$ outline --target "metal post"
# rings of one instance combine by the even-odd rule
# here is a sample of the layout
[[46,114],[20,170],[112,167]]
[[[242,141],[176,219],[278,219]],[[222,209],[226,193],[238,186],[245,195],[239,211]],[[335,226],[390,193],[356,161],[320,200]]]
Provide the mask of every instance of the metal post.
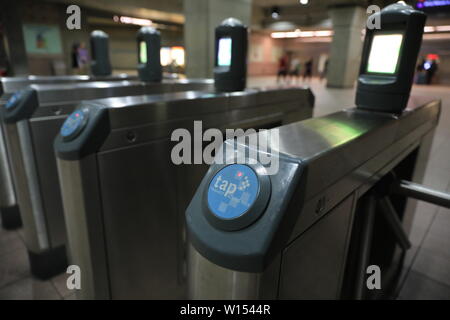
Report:
[[364,214],[364,217],[361,228],[362,228],[359,251],[359,258],[356,268],[356,273],[357,275],[355,283],[355,299],[359,300],[363,299],[364,290],[366,287],[365,283],[366,279],[366,269],[369,262],[370,256],[370,250],[372,241],[372,237],[375,217],[375,212],[376,204],[374,195],[369,194],[364,201],[363,210],[358,214]]
[[393,193],[421,200],[444,207],[450,208],[450,194],[448,193],[437,191],[416,183],[410,182],[405,180],[401,180],[398,184],[394,184],[392,188]]
[[391,228],[399,244],[404,251],[408,250],[411,246],[411,244],[399,218],[397,213],[390,200],[387,195],[379,200],[380,209],[388,224]]

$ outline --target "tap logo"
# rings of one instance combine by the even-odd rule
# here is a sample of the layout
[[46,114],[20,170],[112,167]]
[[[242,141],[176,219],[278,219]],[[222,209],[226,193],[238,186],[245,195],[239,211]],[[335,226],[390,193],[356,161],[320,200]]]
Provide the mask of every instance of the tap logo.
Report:
[[208,203],[209,207],[216,216],[226,219],[232,219],[237,217],[246,212],[257,198],[259,187],[258,179],[256,174],[248,165],[234,164],[233,165],[227,166],[220,170],[211,181],[208,192]]
[[238,185],[227,180],[222,177],[221,175],[217,176],[216,180],[214,184],[214,188],[224,192],[224,197],[231,198],[237,190],[242,191],[244,191],[251,186],[248,176],[244,175],[241,171],[238,171],[235,176],[234,179],[238,180],[239,181]]
[[225,179],[224,180],[220,174],[217,178],[215,183],[214,184],[214,188],[224,192],[224,197],[229,198],[231,198],[234,193],[236,192],[237,186],[235,183],[231,183],[231,182]]
[[243,179],[240,183],[238,189],[241,191],[243,191],[249,187],[250,187],[250,183],[248,177],[246,176],[245,175]]

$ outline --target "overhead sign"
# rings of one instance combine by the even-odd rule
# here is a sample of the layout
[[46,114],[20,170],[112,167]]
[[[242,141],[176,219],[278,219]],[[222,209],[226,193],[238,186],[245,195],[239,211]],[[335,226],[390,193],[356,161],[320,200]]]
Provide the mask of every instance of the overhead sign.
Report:
[[27,53],[34,54],[62,54],[61,36],[60,35],[59,26],[54,25],[28,24],[24,24],[23,29],[25,44]]

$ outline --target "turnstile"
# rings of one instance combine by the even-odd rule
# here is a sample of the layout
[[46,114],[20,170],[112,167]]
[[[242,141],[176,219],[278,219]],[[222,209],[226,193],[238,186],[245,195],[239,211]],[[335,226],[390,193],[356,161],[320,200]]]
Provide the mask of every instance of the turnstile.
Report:
[[[68,84],[85,83],[102,80],[121,81],[137,79],[137,77],[124,74],[105,77],[94,77],[86,75],[62,76],[40,76],[6,77],[0,77],[0,94],[4,95],[0,98],[0,105],[3,106],[10,95],[33,84]],[[14,229],[21,226],[21,222],[15,195],[9,163],[2,130],[0,130],[0,180],[1,184],[0,197],[0,212],[2,220],[2,226],[7,229]]]
[[[81,279],[81,290],[77,291],[80,299],[122,299],[137,298],[172,299],[185,297],[185,278],[186,272],[185,253],[184,211],[196,187],[207,169],[207,165],[175,165],[171,158],[171,151],[176,142],[170,141],[174,129],[182,129],[188,133],[195,133],[196,120],[201,120],[203,129],[216,128],[223,130],[227,128],[269,128],[311,117],[314,98],[309,89],[292,88],[267,90],[248,90],[241,92],[213,94],[185,93],[158,103],[149,103],[147,97],[117,98],[83,104],[62,129],[64,136],[77,135],[72,139],[66,140],[59,134],[55,142],[71,262],[79,266],[83,275]],[[202,148],[197,139],[192,141],[193,149]],[[86,122],[83,110],[90,105]]]
[[[401,274],[404,253],[409,243],[394,229],[400,225],[408,234],[413,217],[414,204],[407,203],[405,198],[387,194],[389,201],[376,201],[373,196],[387,191],[383,184],[387,176],[394,172],[399,179],[418,181],[422,179],[433,134],[439,120],[440,102],[412,97],[408,107],[401,115],[365,111],[355,108],[273,129],[269,133],[279,134],[279,142],[270,144],[271,153],[279,152],[279,171],[273,175],[265,175],[265,166],[259,163],[259,154],[255,157],[256,163],[237,164],[234,156],[225,164],[213,164],[202,181],[186,212],[188,237],[191,242],[188,267],[189,297],[193,299],[322,299],[386,297],[395,292],[395,281]],[[367,265],[380,266],[382,283],[381,290],[370,290],[366,287]],[[228,140],[225,144],[236,150],[236,157],[257,146]],[[225,185],[242,185],[242,189],[233,187],[231,193]],[[390,202],[395,210],[385,208]]]
[[[159,83],[149,83],[124,81],[120,82],[100,82],[54,85],[32,85],[27,89],[19,91],[3,104],[3,128],[2,137],[6,144],[0,146],[4,150],[1,174],[3,181],[0,191],[2,218],[8,215],[6,221],[17,221],[19,216],[18,203],[21,211],[27,247],[29,251],[32,274],[45,278],[59,271],[65,264],[65,255],[64,248],[60,248],[60,244],[64,243],[64,224],[60,218],[55,220],[51,217],[62,217],[62,212],[52,142],[65,118],[75,107],[78,101],[113,96],[128,96],[196,90],[209,92],[214,90],[213,80],[205,79],[197,80],[172,80]],[[55,254],[51,254],[51,248],[58,248]]]

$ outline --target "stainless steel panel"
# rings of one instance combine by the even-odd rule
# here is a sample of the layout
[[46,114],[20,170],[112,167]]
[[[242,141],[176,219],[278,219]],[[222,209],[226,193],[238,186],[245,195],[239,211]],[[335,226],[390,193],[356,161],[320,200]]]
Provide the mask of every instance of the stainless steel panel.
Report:
[[[64,218],[62,211],[62,203],[55,156],[52,142],[58,133],[61,126],[65,119],[64,117],[54,117],[50,119],[37,119],[29,122],[30,131],[32,139],[28,142],[33,149],[34,161],[33,166],[37,173],[36,178],[37,185],[35,193],[39,192],[39,201],[41,202],[43,215],[45,216],[49,246],[54,248],[66,243],[66,236]],[[24,146],[26,144],[21,141]]]
[[163,140],[117,151],[100,154],[98,157],[105,238],[112,299],[139,299],[158,299],[181,298],[185,295],[183,283],[178,282],[178,262],[180,254],[178,246],[178,240],[181,227],[177,220],[176,201],[177,189],[175,183],[176,179],[172,167],[169,150],[169,140]]
[[97,176],[97,163],[95,154],[85,158],[81,161],[67,161],[58,159],[57,163],[61,185],[61,190],[64,206],[65,219],[67,226],[67,236],[69,240],[69,245],[68,252],[70,252],[69,259],[70,263],[79,266],[81,271],[81,289],[76,291],[77,298],[82,299],[107,299],[111,296],[108,282],[106,253],[103,230],[103,223],[101,215],[101,205],[99,197],[99,188]]
[[354,213],[355,198],[353,194],[347,198],[323,217],[311,228],[290,244],[283,252],[280,281],[280,299],[339,299],[345,267],[346,257],[350,239],[352,218]]
[[264,273],[250,273],[235,271],[223,268],[202,257],[190,244],[188,254],[189,265],[188,280],[188,299],[200,300],[209,299],[213,300],[218,299],[248,300],[263,299],[276,299],[278,296],[278,291],[280,268],[280,256],[277,257]]
[[[22,148],[20,140],[24,140],[29,139],[29,130],[27,122],[22,122],[17,125],[6,124],[5,129],[7,136],[7,147],[10,152],[14,184],[17,189],[17,199],[20,205],[21,216],[25,231],[25,241],[28,249],[34,253],[38,253],[48,248],[49,244],[45,222],[42,212],[42,208],[39,200],[39,196],[35,194],[36,180],[36,173],[33,169],[32,151],[27,148]],[[36,200],[35,204],[32,200]]]
[[0,187],[0,206],[5,208],[14,206],[17,203],[15,193],[12,176],[9,165],[9,161],[7,152],[6,147],[6,142],[4,138],[3,125],[0,125]]
[[[403,159],[419,145],[420,141],[418,134],[422,135],[427,133],[430,128],[431,124],[429,123],[421,126],[414,132],[385,149],[385,150],[358,167],[348,175],[344,176],[337,182],[308,199],[304,208],[304,213],[299,217],[290,239],[295,238],[315,222],[323,214],[333,207],[357,188],[359,194],[363,194],[368,190],[383,176],[391,170]],[[321,215],[315,212],[318,203],[324,200],[324,206]],[[370,142],[365,145],[370,148]]]
[[166,81],[159,83],[147,83],[135,81],[95,82],[68,84],[38,85],[30,85],[30,88],[35,89],[38,94],[38,99],[41,107],[65,102],[87,100],[111,97],[131,96],[157,94],[188,91],[195,90],[208,92],[214,90],[213,82],[206,80],[189,80],[181,82],[177,80],[171,81]]
[[135,76],[131,76],[124,74],[121,74],[104,77],[94,77],[86,75],[60,76],[38,76],[12,77],[1,77],[0,80],[3,92],[14,92],[18,90],[22,89],[31,84],[41,84],[64,83],[74,83],[92,81],[116,81],[131,80],[135,80],[138,78]]

